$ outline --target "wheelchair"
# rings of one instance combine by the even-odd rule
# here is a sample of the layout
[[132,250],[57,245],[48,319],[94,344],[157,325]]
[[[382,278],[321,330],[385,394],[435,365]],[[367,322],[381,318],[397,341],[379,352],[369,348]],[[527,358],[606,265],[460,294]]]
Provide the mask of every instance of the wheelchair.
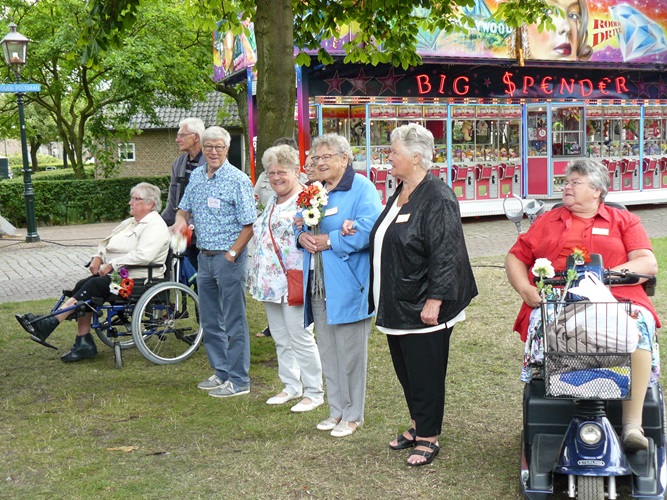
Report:
[[60,309],[63,303],[73,295],[72,291],[65,290],[51,311],[50,316],[70,312],[68,319],[75,319],[78,314],[92,313],[92,321],[91,328],[105,345],[113,349],[116,368],[120,369],[123,365],[122,351],[135,347],[147,360],[160,365],[178,363],[187,359],[198,350],[204,335],[200,320],[199,300],[197,293],[189,286],[188,279],[181,274],[180,269],[183,256],[170,253],[166,261],[167,269],[164,278],[153,278],[153,269],[162,268],[162,264],[151,264],[139,267],[148,269],[148,277],[144,279],[136,279],[131,295],[125,299],[119,297],[107,303],[103,299],[93,298],[79,302],[67,308]]

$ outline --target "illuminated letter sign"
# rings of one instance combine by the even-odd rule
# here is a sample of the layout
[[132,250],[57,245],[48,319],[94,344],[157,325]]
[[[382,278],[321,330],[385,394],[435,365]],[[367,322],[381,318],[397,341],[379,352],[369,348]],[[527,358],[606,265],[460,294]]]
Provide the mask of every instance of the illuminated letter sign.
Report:
[[432,87],[429,80],[430,80],[429,76],[424,74],[416,75],[418,89],[418,93],[421,95],[429,93],[431,91]]
[[469,78],[468,78],[464,76],[461,76],[454,79],[453,84],[453,89],[456,94],[462,96],[467,94],[469,90],[469,86],[467,85],[463,85],[461,90],[460,86],[459,88],[459,83],[460,81],[469,82]]

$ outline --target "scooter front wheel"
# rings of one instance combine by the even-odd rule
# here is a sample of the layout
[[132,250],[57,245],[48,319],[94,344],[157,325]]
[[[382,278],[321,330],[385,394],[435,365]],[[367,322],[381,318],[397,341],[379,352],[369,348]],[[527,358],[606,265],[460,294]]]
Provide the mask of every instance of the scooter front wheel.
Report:
[[577,494],[576,498],[579,500],[605,500],[604,489],[604,478],[599,476],[577,476]]

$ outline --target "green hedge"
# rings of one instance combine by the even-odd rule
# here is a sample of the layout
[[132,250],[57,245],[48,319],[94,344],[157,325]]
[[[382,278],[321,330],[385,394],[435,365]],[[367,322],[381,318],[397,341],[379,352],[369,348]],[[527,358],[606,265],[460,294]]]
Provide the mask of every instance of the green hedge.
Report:
[[[132,187],[143,181],[154,184],[162,190],[163,206],[166,201],[170,179],[168,176],[141,178],[137,177],[109,179],[61,180],[33,180],[35,195],[35,210],[38,225],[62,225],[67,223],[84,222],[89,223],[107,221],[119,221],[129,217],[129,194]],[[22,179],[13,179],[0,181],[0,214],[16,227],[26,227],[24,188]]]
[[[32,180],[43,180],[48,179],[49,181],[56,180],[75,180],[76,178],[72,168],[60,168],[56,170],[42,171],[32,174]],[[85,165],[84,168],[85,175],[87,179],[95,179],[95,165]],[[21,169],[18,175],[15,175],[15,178],[23,179],[23,173]]]
[[[55,167],[59,169],[63,167],[63,161],[53,156],[39,154],[37,155],[38,167],[39,172],[45,171],[46,167]],[[22,176],[23,162],[23,158],[21,154],[7,155],[10,170],[11,169],[15,177]]]

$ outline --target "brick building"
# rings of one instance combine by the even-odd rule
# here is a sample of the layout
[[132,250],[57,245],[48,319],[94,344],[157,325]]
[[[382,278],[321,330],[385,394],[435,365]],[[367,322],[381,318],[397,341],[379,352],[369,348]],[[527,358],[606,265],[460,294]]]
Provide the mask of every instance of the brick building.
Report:
[[119,176],[140,176],[169,174],[174,159],[180,154],[175,141],[179,122],[187,117],[196,117],[202,119],[206,127],[218,125],[227,129],[233,139],[228,157],[232,164],[242,169],[244,168],[245,149],[242,130],[235,101],[221,92],[213,92],[208,95],[207,101],[194,103],[191,109],[167,108],[157,108],[156,113],[161,123],[155,124],[142,114],[135,116],[131,126],[142,131],[127,142],[118,144],[118,154],[125,158],[121,165]]

